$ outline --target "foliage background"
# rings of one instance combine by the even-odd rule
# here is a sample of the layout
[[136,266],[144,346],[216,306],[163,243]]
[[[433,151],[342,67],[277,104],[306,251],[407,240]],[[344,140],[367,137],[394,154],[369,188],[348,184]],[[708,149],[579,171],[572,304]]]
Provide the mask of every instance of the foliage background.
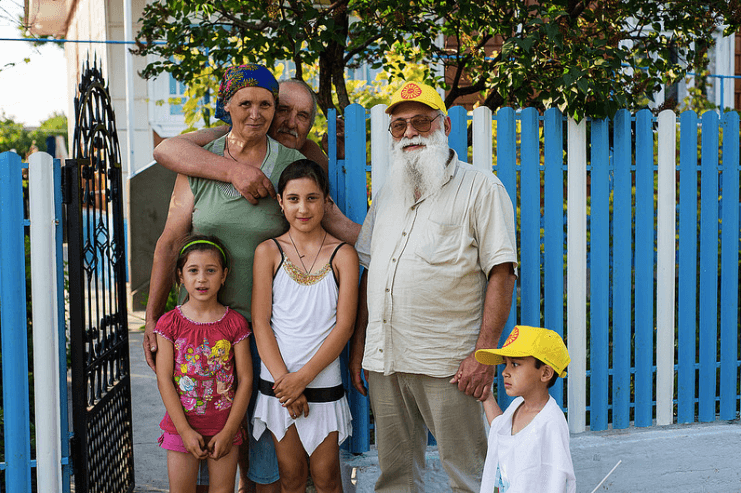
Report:
[[[389,82],[404,77],[405,62],[418,63],[422,70],[417,79],[446,90],[446,106],[456,104],[462,96],[475,95],[494,112],[501,106],[548,108],[555,107],[574,118],[612,116],[619,108],[638,109],[644,106],[663,85],[677,83],[691,71],[698,72],[707,68],[716,33],[732,34],[741,23],[741,0],[707,0],[703,2],[650,0],[548,0],[517,2],[506,0],[418,0],[410,3],[385,0],[221,0],[155,0],[144,8],[135,54],[153,57],[141,75],[151,77],[168,71],[178,81],[215,88],[226,66],[254,61],[272,67],[289,60],[295,67],[295,76],[307,81],[314,77],[320,107],[325,116],[330,108],[342,110],[353,101],[353,89],[346,81],[346,70],[365,64],[385,71]],[[203,100],[204,93],[192,95]]]

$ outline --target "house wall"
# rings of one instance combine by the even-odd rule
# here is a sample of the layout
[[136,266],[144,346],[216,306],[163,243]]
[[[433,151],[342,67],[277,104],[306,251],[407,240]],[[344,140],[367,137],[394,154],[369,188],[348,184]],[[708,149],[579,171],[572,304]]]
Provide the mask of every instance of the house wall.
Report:
[[[74,101],[84,61],[96,59],[108,84],[115,116],[122,162],[127,231],[127,246],[129,283],[131,290],[130,309],[142,310],[142,294],[147,292],[154,247],[163,228],[175,174],[157,166],[151,166],[154,137],[151,124],[150,83],[136,75],[145,68],[147,61],[144,57],[133,57],[134,84],[133,110],[134,120],[133,155],[131,159],[128,144],[128,131],[125,58],[129,45],[93,43],[65,43],[67,70],[69,130],[71,136],[75,127],[74,110]],[[109,40],[121,41],[125,39],[123,0],[78,0],[64,36],[69,39],[102,41]],[[132,34],[137,33],[140,26],[138,21],[147,0],[131,0],[132,20]]]
[[[67,66],[68,110],[68,134],[73,137],[75,125],[75,104],[74,97],[76,96],[84,62],[89,59],[91,63],[96,59],[104,74],[107,75],[108,60],[105,45],[90,43],[65,43],[64,47]],[[67,39],[101,41],[106,39],[105,20],[105,2],[93,0],[79,0],[74,11],[71,16],[67,31],[64,35]],[[69,154],[74,155],[71,138]]]

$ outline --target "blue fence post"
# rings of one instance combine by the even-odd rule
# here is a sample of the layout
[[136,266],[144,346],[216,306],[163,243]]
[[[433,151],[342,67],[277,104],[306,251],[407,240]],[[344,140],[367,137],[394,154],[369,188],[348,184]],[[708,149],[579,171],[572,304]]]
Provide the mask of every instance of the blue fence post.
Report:
[[0,230],[0,325],[2,329],[2,350],[5,469],[6,491],[31,493],[30,434],[30,415],[29,402],[26,299],[23,198],[21,172],[21,159],[16,153],[6,152],[0,155]]
[[[544,132],[544,222],[543,226],[544,256],[544,326],[563,336],[564,304],[564,179],[563,127],[564,120],[560,111],[555,108],[545,111]],[[564,394],[563,389],[563,379],[558,379],[550,392],[563,409]]]
[[[366,109],[356,103],[347,107],[345,113],[346,144],[345,179],[345,213],[349,219],[362,224],[367,211],[367,192],[366,169],[367,156],[366,149]],[[349,441],[349,448],[352,453],[361,453],[370,450],[370,416],[368,399],[357,392],[353,386],[349,384],[349,404],[351,409],[353,426],[353,433]]]
[[[540,175],[540,147],[538,114],[536,108],[527,108],[521,111],[521,175],[519,199],[520,207],[520,276],[521,310],[520,323],[531,326],[541,326],[540,300],[541,296],[540,257],[540,208],[541,204]],[[517,196],[513,196],[513,200],[517,203]]]
[[720,329],[721,351],[720,384],[720,419],[731,420],[736,419],[737,381],[738,300],[739,227],[739,114],[734,111],[723,114],[723,157],[721,219],[722,232],[721,237]]
[[608,422],[608,406],[609,384],[608,375],[609,351],[609,194],[609,126],[607,119],[591,121],[591,208],[589,228],[590,234],[589,264],[590,274],[590,371],[590,430],[606,430]]
[[700,333],[699,346],[700,367],[699,372],[699,421],[704,422],[715,421],[716,413],[717,330],[717,319],[718,247],[718,122],[719,118],[717,112],[709,111],[702,115],[701,153],[700,232],[700,245],[699,318],[699,329]]
[[626,110],[620,110],[615,114],[614,133],[614,177],[613,210],[613,312],[612,330],[613,344],[612,418],[613,428],[620,429],[629,427],[630,421],[631,369],[631,321],[632,305],[631,301],[632,283],[631,269],[632,259],[632,242],[631,213],[632,196],[631,163],[632,148],[631,137],[631,114]]
[[654,194],[653,116],[650,110],[641,110],[636,115],[636,144],[635,211],[635,368],[635,425],[641,427],[650,426],[652,422],[653,399],[652,395],[653,387],[654,321],[653,312],[655,253],[654,208]]
[[[516,210],[517,203],[516,170],[516,157],[517,153],[516,142],[516,120],[513,108],[503,107],[496,113],[496,138],[497,160],[496,172],[497,176],[502,182],[512,201],[513,210]],[[517,305],[517,283],[515,283],[510,313],[500,338],[499,347],[503,344],[515,325]],[[513,399],[506,395],[503,385],[498,384],[497,401],[504,409]]]
[[697,205],[698,197],[697,164],[698,160],[697,151],[698,118],[694,111],[686,111],[680,115],[680,173],[678,243],[678,294],[677,299],[678,309],[677,322],[678,344],[678,373],[677,378],[678,386],[677,423],[690,423],[695,421],[696,344],[697,262]]
[[448,137],[449,146],[457,153],[458,157],[461,161],[468,162],[468,118],[466,109],[461,106],[454,106],[447,112],[451,119],[451,131]]
[[346,216],[357,223],[362,223],[367,212],[366,164],[367,160],[366,143],[366,110],[360,104],[352,104],[346,108],[345,116],[346,138],[346,179],[347,207]]

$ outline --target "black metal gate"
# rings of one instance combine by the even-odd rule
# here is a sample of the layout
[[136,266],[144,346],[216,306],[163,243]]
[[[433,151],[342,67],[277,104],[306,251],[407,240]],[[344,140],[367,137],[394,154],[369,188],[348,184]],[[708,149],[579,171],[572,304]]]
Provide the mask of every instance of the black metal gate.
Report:
[[134,491],[133,442],[126,297],[126,273],[121,160],[114,115],[108,90],[97,63],[91,69],[88,61],[83,69],[75,103],[75,127],[73,145],[73,159],[67,159],[64,169],[64,181],[69,268],[70,329],[74,436],[72,441],[75,493],[96,492],[124,493]]

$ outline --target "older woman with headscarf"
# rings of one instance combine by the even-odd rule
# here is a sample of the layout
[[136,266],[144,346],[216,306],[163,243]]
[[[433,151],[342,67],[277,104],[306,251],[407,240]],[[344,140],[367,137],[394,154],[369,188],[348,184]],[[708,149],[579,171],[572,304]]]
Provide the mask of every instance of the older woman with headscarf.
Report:
[[[250,306],[251,302],[253,257],[256,246],[266,239],[280,235],[288,229],[277,200],[262,200],[256,205],[249,204],[230,183],[178,175],[174,187],[165,228],[156,245],[151,273],[149,298],[146,310],[145,351],[149,365],[155,368],[151,354],[157,350],[153,332],[157,320],[164,312],[168,294],[173,284],[178,244],[190,232],[218,236],[232,255],[231,270],[224,286],[220,292],[222,302],[251,320]],[[216,116],[231,125],[229,133],[205,146],[212,152],[231,159],[239,166],[252,166],[260,162],[259,168],[275,185],[283,169],[292,162],[303,157],[298,151],[284,147],[267,135],[276,107],[278,95],[278,83],[268,69],[260,65],[250,64],[230,67],[226,72],[219,88]],[[255,442],[250,436],[250,465],[249,478],[257,484],[275,483],[279,478],[276,459],[271,437]],[[259,359],[252,340],[253,365],[259,367]],[[254,372],[255,378],[259,377],[259,370]]]

